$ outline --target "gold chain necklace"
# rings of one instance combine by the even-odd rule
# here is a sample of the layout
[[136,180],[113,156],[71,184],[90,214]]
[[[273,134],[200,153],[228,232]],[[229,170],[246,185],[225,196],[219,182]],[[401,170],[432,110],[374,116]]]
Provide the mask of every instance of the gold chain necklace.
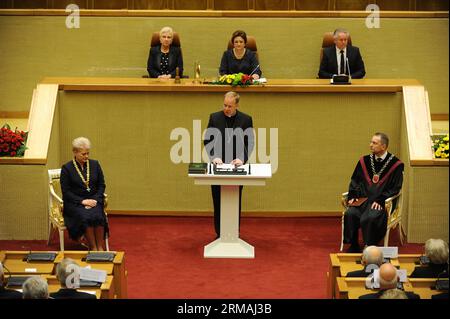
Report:
[[394,157],[392,153],[391,156],[389,158],[378,173],[376,173],[374,165],[373,154],[370,154],[370,158],[372,171],[373,175],[372,181],[374,184],[378,183],[378,182],[383,171],[385,170],[389,163],[393,158]]
[[77,172],[80,177],[82,181],[86,186],[86,189],[89,193],[91,189],[90,189],[89,185],[90,175],[89,165],[89,161],[88,159],[86,163],[87,175],[87,179],[84,179],[84,177],[81,172],[75,160],[76,159],[73,159],[73,163]]

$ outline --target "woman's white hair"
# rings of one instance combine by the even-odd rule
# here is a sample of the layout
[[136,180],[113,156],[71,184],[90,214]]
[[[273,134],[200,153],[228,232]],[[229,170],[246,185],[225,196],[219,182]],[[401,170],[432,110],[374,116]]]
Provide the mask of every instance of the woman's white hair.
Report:
[[78,137],[73,140],[72,143],[73,150],[88,149],[92,148],[91,147],[91,143],[88,138],[82,137]]
[[160,31],[159,33],[160,37],[165,33],[169,33],[173,38],[173,29],[171,27],[165,26],[167,27],[163,27]]
[[425,253],[433,264],[443,264],[447,263],[449,256],[449,248],[448,243],[441,239],[431,239],[433,238],[429,239],[425,242]]

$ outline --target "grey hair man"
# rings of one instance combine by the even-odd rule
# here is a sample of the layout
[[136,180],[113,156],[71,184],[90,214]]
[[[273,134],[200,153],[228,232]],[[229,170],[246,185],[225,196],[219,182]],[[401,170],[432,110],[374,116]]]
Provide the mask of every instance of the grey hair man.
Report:
[[415,278],[428,278],[449,277],[448,264],[449,252],[449,248],[448,243],[441,239],[435,239],[431,238],[426,241],[424,249],[425,251],[425,255],[429,258],[429,263],[425,265],[416,266],[410,277]]
[[371,245],[373,246],[367,246],[363,251],[362,255],[361,264],[365,267],[361,270],[358,270],[347,273],[347,277],[365,277],[372,273],[374,269],[378,268],[384,263],[384,258],[382,250],[379,247]]
[[22,286],[23,295],[23,299],[48,299],[49,297],[48,286],[47,281],[42,278],[38,276],[32,276],[25,281]]

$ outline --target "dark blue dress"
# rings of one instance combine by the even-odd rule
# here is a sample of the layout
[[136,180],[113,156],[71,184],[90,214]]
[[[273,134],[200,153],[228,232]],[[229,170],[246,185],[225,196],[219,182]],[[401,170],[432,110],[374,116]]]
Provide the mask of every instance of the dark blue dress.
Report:
[[241,72],[248,75],[253,72],[253,74],[257,74],[261,77],[262,72],[260,67],[256,67],[260,64],[259,63],[255,53],[251,50],[247,49],[242,59],[237,59],[233,53],[233,49],[229,49],[223,53],[219,70],[219,74],[221,75],[239,73]]
[[[64,205],[63,213],[65,224],[68,230],[70,238],[77,240],[85,233],[87,227],[105,226],[105,235],[108,231],[108,227],[106,217],[104,213],[104,192],[106,187],[102,170],[98,161],[89,159],[90,172],[89,191],[87,190],[86,186],[77,172],[72,161],[68,162],[62,166],[60,179]],[[87,209],[80,203],[85,199],[93,199],[97,201],[97,206]],[[86,169],[82,170],[80,164],[76,162],[85,180],[87,174]]]

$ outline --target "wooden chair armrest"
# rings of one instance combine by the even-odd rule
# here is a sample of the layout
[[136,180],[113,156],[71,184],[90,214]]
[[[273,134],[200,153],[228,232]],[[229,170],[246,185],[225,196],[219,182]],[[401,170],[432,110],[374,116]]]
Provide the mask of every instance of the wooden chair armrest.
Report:
[[391,202],[395,199],[399,197],[400,195],[401,197],[401,190],[399,193],[386,199],[385,202],[385,204]]
[[344,192],[346,193],[342,193],[341,198],[341,202],[342,206],[346,209],[348,208],[348,192]]
[[[386,199],[385,202],[385,209],[387,213],[389,219],[393,210],[393,200],[399,198],[401,195],[402,194],[401,191],[399,193]],[[397,204],[398,206],[398,203]]]
[[53,185],[51,185],[50,188],[50,193],[53,198],[60,204],[62,205],[63,204],[63,200],[58,196],[54,190]]

